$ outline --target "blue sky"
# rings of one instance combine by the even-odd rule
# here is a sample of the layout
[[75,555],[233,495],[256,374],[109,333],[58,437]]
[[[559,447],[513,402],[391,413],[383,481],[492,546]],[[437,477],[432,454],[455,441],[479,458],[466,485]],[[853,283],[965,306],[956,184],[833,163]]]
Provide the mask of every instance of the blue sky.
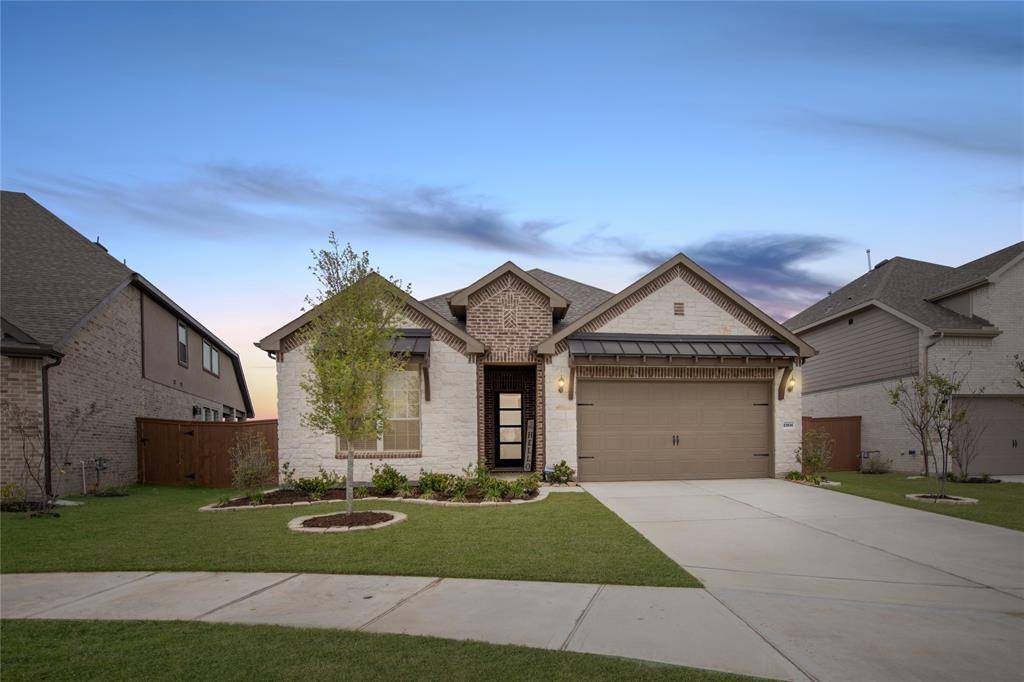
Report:
[[25,191],[158,285],[242,353],[260,415],[273,415],[273,367],[251,343],[295,316],[311,287],[309,250],[324,244],[328,230],[368,251],[382,270],[407,280],[421,298],[457,288],[509,259],[617,291],[675,251],[683,250],[781,320],[865,270],[865,248],[878,260],[893,254],[956,265],[1024,238],[1024,7],[1020,4],[637,4],[2,3],[0,178],[5,189]]

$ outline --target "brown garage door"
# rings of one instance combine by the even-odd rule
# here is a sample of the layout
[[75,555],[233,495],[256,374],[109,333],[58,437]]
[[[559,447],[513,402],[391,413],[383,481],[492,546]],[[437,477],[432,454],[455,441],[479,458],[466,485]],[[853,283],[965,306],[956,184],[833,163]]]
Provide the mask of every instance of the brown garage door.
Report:
[[957,403],[965,405],[969,419],[973,428],[984,429],[977,444],[977,457],[970,463],[969,472],[974,475],[985,473],[996,475],[1024,474],[1024,399],[988,397],[957,398]]
[[597,481],[763,477],[771,475],[769,383],[724,383],[579,381],[577,401],[579,476],[581,481]]

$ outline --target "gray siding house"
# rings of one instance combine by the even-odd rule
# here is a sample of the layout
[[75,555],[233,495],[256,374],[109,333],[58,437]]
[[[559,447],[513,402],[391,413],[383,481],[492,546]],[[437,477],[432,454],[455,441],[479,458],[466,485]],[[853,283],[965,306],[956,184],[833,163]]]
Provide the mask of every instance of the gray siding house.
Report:
[[[26,483],[23,432],[12,421],[16,412],[31,432],[39,436],[31,446],[51,453],[51,488],[54,494],[81,490],[81,467],[84,460],[93,481],[93,459],[102,458],[107,466],[101,477],[101,485],[133,483],[137,480],[136,416],[186,420],[235,420],[253,417],[253,409],[237,354],[154,285],[108,254],[103,246],[86,238],[25,194],[5,191],[0,196],[0,216],[2,267],[0,297],[2,376],[0,395],[5,417],[0,435],[0,483]],[[94,402],[99,412],[72,435],[74,410],[87,410]],[[69,457],[64,454],[73,438],[74,448]]]
[[898,257],[881,262],[875,268],[788,320],[785,325],[820,352],[804,365],[803,414],[812,417],[862,416],[861,447],[891,460],[896,470],[916,473],[924,469],[920,448],[905,430],[896,411],[887,400],[884,390],[902,377],[911,377],[930,370],[946,371],[954,366],[968,377],[960,400],[966,403],[971,418],[985,430],[972,473],[1024,474],[1024,391],[1017,384],[1016,357],[1024,358],[1024,242],[1017,243],[956,268]]

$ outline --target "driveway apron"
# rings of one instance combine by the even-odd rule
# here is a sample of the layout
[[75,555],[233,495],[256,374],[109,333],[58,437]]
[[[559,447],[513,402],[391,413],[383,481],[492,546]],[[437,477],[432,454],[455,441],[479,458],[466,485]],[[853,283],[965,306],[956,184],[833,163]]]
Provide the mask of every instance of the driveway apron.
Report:
[[708,592],[810,677],[823,680],[1021,680],[1024,665],[1024,533],[777,480],[730,480],[583,484],[587,490],[705,584]]

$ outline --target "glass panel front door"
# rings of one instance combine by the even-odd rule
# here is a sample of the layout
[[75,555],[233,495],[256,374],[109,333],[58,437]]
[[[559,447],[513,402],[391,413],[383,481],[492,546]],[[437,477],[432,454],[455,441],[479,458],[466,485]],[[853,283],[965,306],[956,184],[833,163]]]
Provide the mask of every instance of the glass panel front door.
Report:
[[508,467],[521,466],[523,462],[523,409],[521,393],[508,393],[504,392],[498,394],[497,407],[497,423],[496,434],[497,438],[496,463],[497,467]]

